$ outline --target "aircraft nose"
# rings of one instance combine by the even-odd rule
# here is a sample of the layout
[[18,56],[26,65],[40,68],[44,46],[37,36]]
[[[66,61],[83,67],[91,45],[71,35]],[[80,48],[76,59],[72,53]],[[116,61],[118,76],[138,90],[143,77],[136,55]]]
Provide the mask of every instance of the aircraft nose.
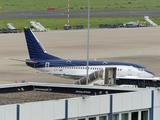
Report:
[[146,70],[147,73],[147,77],[151,78],[155,77],[154,73],[148,70]]
[[153,78],[155,76],[153,74],[149,74],[149,77]]

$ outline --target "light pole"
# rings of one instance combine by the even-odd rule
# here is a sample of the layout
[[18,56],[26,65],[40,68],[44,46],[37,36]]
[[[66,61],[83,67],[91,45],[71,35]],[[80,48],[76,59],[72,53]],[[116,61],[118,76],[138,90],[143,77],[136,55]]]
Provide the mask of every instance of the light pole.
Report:
[[88,74],[89,66],[89,29],[90,15],[90,0],[88,0],[88,34],[87,47],[87,74],[86,81],[86,85],[88,85],[88,78],[89,78]]
[[69,0],[68,1],[68,27],[69,25]]

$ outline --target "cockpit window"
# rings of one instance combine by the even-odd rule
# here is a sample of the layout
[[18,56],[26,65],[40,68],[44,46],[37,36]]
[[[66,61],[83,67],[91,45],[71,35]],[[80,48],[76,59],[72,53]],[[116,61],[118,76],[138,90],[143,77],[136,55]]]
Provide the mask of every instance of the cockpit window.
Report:
[[144,68],[140,68],[137,70],[141,71],[145,71],[145,69]]

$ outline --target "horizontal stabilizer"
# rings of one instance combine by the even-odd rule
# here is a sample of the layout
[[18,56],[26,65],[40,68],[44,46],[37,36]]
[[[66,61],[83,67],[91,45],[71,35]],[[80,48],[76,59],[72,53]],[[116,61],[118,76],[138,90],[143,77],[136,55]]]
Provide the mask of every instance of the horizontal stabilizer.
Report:
[[22,59],[20,59],[8,58],[11,60],[23,62],[32,63],[36,63],[38,62],[28,59],[24,59],[26,60]]

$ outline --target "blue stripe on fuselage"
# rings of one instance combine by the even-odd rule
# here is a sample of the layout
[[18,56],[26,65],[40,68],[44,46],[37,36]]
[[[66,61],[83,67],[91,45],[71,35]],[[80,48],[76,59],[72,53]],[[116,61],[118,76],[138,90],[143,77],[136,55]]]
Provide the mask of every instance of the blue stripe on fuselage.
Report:
[[[39,67],[37,68],[41,67],[45,67],[45,63],[48,62],[51,64],[49,65],[50,67],[59,66],[86,66],[87,61],[85,60],[70,60],[62,59],[58,59],[56,60],[37,60],[35,66],[31,66],[32,67]],[[123,62],[116,62],[108,61],[110,62],[102,61],[89,61],[89,65],[92,66],[96,65],[94,66],[101,65],[99,66],[104,65],[117,65],[132,66],[137,68],[141,68],[145,69],[145,67],[140,65],[131,63]],[[30,64],[32,65],[32,63]]]

